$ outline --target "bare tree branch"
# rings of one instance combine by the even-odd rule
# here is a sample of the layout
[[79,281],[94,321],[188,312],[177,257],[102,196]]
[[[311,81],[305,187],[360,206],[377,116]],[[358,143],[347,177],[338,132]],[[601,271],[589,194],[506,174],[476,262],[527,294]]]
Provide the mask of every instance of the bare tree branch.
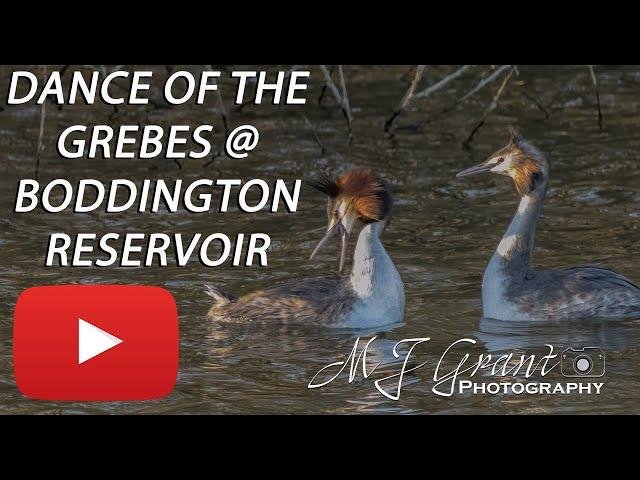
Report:
[[332,79],[328,69],[325,65],[319,65],[320,68],[324,76],[325,81],[325,85],[329,88],[339,105],[342,106],[343,102],[339,91]]
[[[466,71],[475,65],[464,65],[434,84],[428,87],[420,92],[413,95],[412,101],[419,99],[427,98],[434,93],[442,89],[451,82],[456,79],[463,75]],[[435,115],[437,116],[440,114],[446,113],[452,109],[455,105],[455,104],[450,107],[446,108],[440,112]],[[428,123],[433,119],[429,119],[423,123]]]
[[524,97],[531,102],[544,114],[545,118],[545,120],[549,118],[550,117],[550,113],[546,107],[544,105],[540,99],[539,99],[535,96],[530,94],[523,90],[522,92],[521,92]]
[[[227,111],[224,105],[223,99],[219,88],[215,89],[216,92],[218,103],[225,132],[225,140],[229,133],[228,118]],[[213,65],[205,65],[205,69],[209,71],[213,70]],[[218,87],[218,83],[214,78],[213,80],[216,87]]]
[[603,129],[603,118],[601,110],[600,97],[599,88],[596,76],[594,70],[593,65],[588,66],[595,91],[597,107],[598,115],[598,120],[599,130],[602,131]]
[[515,67],[512,66],[507,74],[504,78],[501,84],[488,107],[485,110],[481,119],[471,132],[469,136],[463,143],[464,146],[468,146],[472,141],[474,137],[477,132],[484,124],[490,112],[496,109],[498,105],[498,102],[505,88],[512,76],[516,70]]
[[435,92],[441,89],[445,86],[452,81],[456,79],[466,72],[470,68],[474,65],[465,65],[460,68],[451,74],[447,76],[435,84],[418,93],[413,97],[416,99],[425,98],[429,96]]
[[349,130],[350,139],[353,139],[352,121],[353,119],[349,102],[344,74],[342,65],[337,65],[342,94],[332,79],[328,69],[324,64],[319,66],[323,73],[326,84],[340,106],[346,118]]
[[414,97],[415,91],[419,82],[422,77],[425,67],[425,65],[418,65],[415,70],[414,75],[406,92],[397,108],[394,111],[389,119],[385,123],[384,128],[384,132],[388,133],[393,123],[396,118],[406,107],[411,101]]
[[285,79],[286,78],[290,77],[293,72],[297,71],[306,66],[307,65],[293,65],[285,75]]
[[476,86],[461,98],[455,102],[456,105],[463,102],[469,98],[474,95],[483,88],[494,81],[505,71],[513,67],[512,65],[503,65],[488,76],[480,80]]
[[347,116],[350,128],[351,128],[351,124],[353,119],[350,106],[349,99],[346,86],[344,74],[342,65],[338,65],[338,72],[341,85],[342,93],[342,99],[343,103]]
[[316,142],[321,149],[321,156],[324,156],[326,152],[326,148],[325,147],[321,141],[313,125],[307,117],[307,116],[303,114],[302,116],[305,122],[310,129],[313,135]]
[[[41,154],[44,149],[44,131],[46,111],[46,101],[41,103],[41,113],[39,130],[39,134],[36,153],[35,164],[35,178],[37,179],[39,175],[40,162]],[[47,65],[42,66],[43,73],[43,77],[45,84],[47,79]]]
[[[318,105],[321,106],[327,90],[327,85],[326,81],[325,81],[322,86],[320,94],[317,101]],[[331,78],[333,76],[334,66],[332,66],[328,69],[329,75]]]

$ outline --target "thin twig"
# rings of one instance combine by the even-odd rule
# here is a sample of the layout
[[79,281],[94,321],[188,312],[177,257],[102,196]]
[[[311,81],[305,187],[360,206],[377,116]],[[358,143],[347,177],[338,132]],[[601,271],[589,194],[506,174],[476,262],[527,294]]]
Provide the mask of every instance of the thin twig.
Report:
[[414,75],[406,92],[397,108],[394,111],[389,119],[385,123],[384,128],[384,132],[388,133],[394,121],[406,107],[411,101],[414,97],[415,91],[419,82],[422,77],[426,65],[418,65],[415,70]]
[[575,84],[581,81],[584,72],[580,71],[569,80],[563,82],[564,86],[558,90],[549,102],[547,102],[548,108],[551,114],[563,111],[566,107],[566,102],[570,95],[575,95],[576,91]]
[[418,84],[423,74],[426,65],[418,65],[409,87],[402,100],[398,108],[400,110],[405,108],[407,104],[411,101],[413,97]]
[[345,79],[342,65],[338,65],[338,72],[341,85],[342,93],[342,97],[344,108],[346,112],[349,126],[351,130],[351,124],[353,119],[350,106],[349,99],[347,91]]
[[[496,78],[495,73],[489,78],[482,78],[479,84],[472,90],[452,104],[430,115],[430,117],[416,125],[405,127],[407,129],[415,129],[430,123],[438,117],[451,111],[461,102],[474,94],[487,84],[494,80]],[[464,65],[434,84],[428,87],[422,91],[414,95],[414,100],[425,98],[442,89],[451,82],[463,75],[466,71],[475,66],[476,65]],[[504,72],[504,69],[499,70]]]
[[349,132],[350,140],[353,140],[352,120],[353,119],[350,107],[342,65],[337,65],[342,94],[332,79],[330,74],[325,65],[319,65],[320,68],[324,76],[326,84],[340,106],[347,121]]
[[[324,82],[317,102],[319,106],[321,106],[327,90],[327,84],[328,83]],[[331,66],[328,71],[329,71],[329,76],[332,77],[334,69],[334,66]]]
[[302,114],[303,119],[310,129],[313,135],[316,142],[321,149],[321,156],[324,156],[326,152],[326,148],[325,147],[321,141],[313,125],[307,117],[306,115]]
[[307,65],[293,65],[285,75],[285,79],[289,78],[292,74],[293,73],[301,69]]
[[339,91],[332,79],[331,75],[325,65],[319,65],[320,68],[324,76],[325,84],[329,89],[340,106],[342,106],[342,99]]
[[435,84],[418,93],[413,97],[416,99],[425,98],[429,96],[435,92],[441,89],[449,83],[459,77],[464,73],[470,68],[474,65],[464,65],[457,70],[451,74],[445,77],[441,80]]
[[[225,143],[230,131],[228,124],[228,118],[227,111],[225,107],[218,83],[214,77],[214,82],[217,87],[216,90],[216,94],[222,120],[225,132],[224,139]],[[203,164],[203,168],[206,169],[214,163],[217,158],[221,156],[222,152],[221,150],[218,150],[208,161]],[[214,67],[211,65],[205,65],[205,69],[212,71]]]
[[544,105],[539,99],[523,90],[521,93],[526,99],[530,101],[544,114],[545,118],[545,120],[549,118],[550,117],[550,113]]
[[474,137],[477,132],[484,124],[490,112],[497,108],[499,100],[505,88],[512,76],[516,70],[513,66],[504,78],[501,84],[488,107],[485,110],[481,119],[475,127],[471,132],[469,136],[463,143],[465,147],[469,145],[472,141]]
[[[44,149],[44,131],[46,111],[46,101],[43,101],[41,105],[41,112],[39,132],[36,155],[35,164],[35,178],[37,179],[39,175],[40,162],[41,154]],[[47,79],[47,65],[42,66],[44,82],[46,83]]]
[[475,94],[487,85],[491,83],[497,79],[502,73],[508,69],[512,69],[514,67],[511,65],[503,65],[497,69],[490,75],[480,80],[476,86],[461,98],[455,102],[456,105],[463,102]]
[[[225,142],[229,132],[228,119],[227,110],[226,110],[218,84],[215,78],[213,78],[214,85],[216,85],[216,93],[221,116],[225,132]],[[213,65],[205,65],[205,69],[209,71],[213,70]]]
[[[475,65],[464,65],[434,84],[421,91],[413,96],[413,100],[423,99],[442,89],[451,82],[463,75],[466,71]],[[430,123],[433,119],[440,115],[447,113],[457,105],[457,103],[436,113],[426,120],[420,123],[423,124]]]
[[595,91],[597,106],[598,116],[598,120],[599,130],[602,131],[603,129],[603,118],[601,110],[600,97],[599,88],[597,80],[592,64],[588,66]]
[[438,112],[425,122],[423,123],[428,123],[443,114],[449,113],[461,103],[477,93],[482,89],[497,79],[501,73],[510,68],[515,67],[511,65],[504,65],[493,71],[490,75],[481,78],[480,81],[466,94],[457,100],[452,104]]
[[[54,99],[53,96],[50,100],[56,107],[58,111],[62,111],[64,103],[56,104]],[[62,78],[65,74],[68,69],[69,69],[70,65],[64,65],[60,71],[60,77]]]

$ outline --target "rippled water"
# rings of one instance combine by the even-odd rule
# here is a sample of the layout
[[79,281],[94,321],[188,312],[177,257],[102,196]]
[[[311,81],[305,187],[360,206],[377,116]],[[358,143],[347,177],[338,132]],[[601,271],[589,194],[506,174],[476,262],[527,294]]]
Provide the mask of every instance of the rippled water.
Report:
[[[203,107],[145,110],[121,109],[111,120],[109,107],[65,107],[60,111],[49,104],[40,178],[44,181],[63,175],[69,179],[158,178],[283,178],[291,180],[358,166],[372,166],[390,181],[396,198],[395,216],[383,239],[405,282],[407,298],[405,324],[385,332],[355,332],[314,329],[279,329],[212,326],[205,317],[210,304],[200,285],[213,282],[238,295],[285,280],[333,273],[337,266],[337,244],[326,249],[312,264],[306,259],[325,226],[324,197],[311,190],[303,189],[297,214],[147,214],[12,213],[18,178],[31,176],[39,121],[39,107],[6,107],[0,114],[0,251],[0,413],[79,413],[102,412],[171,413],[574,413],[639,413],[640,327],[639,320],[517,324],[481,319],[481,274],[517,205],[512,186],[503,178],[455,179],[455,172],[475,163],[507,141],[507,125],[517,125],[526,137],[553,155],[550,194],[536,237],[535,261],[539,269],[587,262],[604,264],[637,281],[640,228],[640,117],[640,67],[598,68],[604,123],[602,132],[598,128],[595,98],[585,67],[522,68],[468,150],[460,145],[480,118],[497,84],[447,113],[433,117],[474,85],[473,74],[461,79],[449,89],[418,103],[398,119],[394,137],[384,136],[382,125],[407,88],[409,67],[345,67],[353,113],[355,138],[350,144],[343,117],[329,98],[321,108],[313,102],[319,93],[320,73],[314,69],[308,107],[247,107],[241,112],[231,111],[231,124],[252,123],[261,131],[260,148],[244,161],[221,158],[205,168],[196,160],[183,162],[182,168],[169,161],[66,160],[56,157],[55,140],[63,128],[73,123],[220,123],[215,101]],[[175,296],[180,314],[181,352],[179,379],[173,395],[161,401],[117,404],[94,404],[35,402],[23,398],[15,387],[12,370],[11,342],[13,309],[18,294],[29,286],[68,283],[136,283],[166,287]],[[544,352],[546,343],[560,350],[566,347],[601,346],[607,354],[602,395],[457,395],[447,399],[432,393],[434,363],[453,341],[467,337],[479,343],[467,353]],[[67,232],[105,232],[227,233],[265,231],[273,238],[268,268],[206,268],[194,259],[184,268],[43,268],[47,237],[62,227]],[[431,337],[429,344],[421,346],[415,361],[430,363],[408,376],[399,402],[381,397],[370,380],[348,384],[345,377],[322,389],[307,390],[307,382],[325,365],[344,358],[358,335],[380,335],[374,357],[388,360],[395,340],[413,337]],[[322,154],[301,114],[307,114],[328,152]],[[425,84],[435,81],[451,69],[427,68]],[[6,91],[10,68],[0,68],[0,91]],[[549,117],[530,100],[535,97]],[[392,373],[398,365],[385,366]]]

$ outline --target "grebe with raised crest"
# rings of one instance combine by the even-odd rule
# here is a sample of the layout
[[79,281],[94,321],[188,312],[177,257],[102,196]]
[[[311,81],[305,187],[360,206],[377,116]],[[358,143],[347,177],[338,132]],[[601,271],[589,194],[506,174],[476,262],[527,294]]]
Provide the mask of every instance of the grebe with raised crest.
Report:
[[336,179],[326,177],[309,183],[312,187],[328,196],[328,229],[312,253],[311,258],[333,236],[338,234],[341,238],[340,272],[345,262],[349,234],[358,226],[362,226],[357,240],[351,273],[348,277],[313,278],[295,281],[247,294],[236,299],[214,286],[207,286],[207,292],[215,302],[209,312],[209,319],[250,323],[267,323],[309,325],[317,325],[340,328],[371,328],[399,323],[403,321],[405,298],[404,285],[396,268],[379,238],[390,221],[393,199],[382,179],[369,169],[357,169],[348,172]]

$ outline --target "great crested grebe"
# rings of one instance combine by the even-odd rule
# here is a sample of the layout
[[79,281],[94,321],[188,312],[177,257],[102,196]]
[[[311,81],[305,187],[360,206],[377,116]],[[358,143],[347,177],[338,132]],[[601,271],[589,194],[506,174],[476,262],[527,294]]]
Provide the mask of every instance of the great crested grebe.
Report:
[[482,292],[484,316],[501,320],[558,319],[596,317],[621,317],[640,314],[640,288],[623,276],[613,271],[588,265],[541,271],[535,271],[531,266],[531,262],[536,224],[545,200],[549,178],[549,162],[544,154],[515,131],[511,129],[511,140],[507,146],[497,151],[481,164],[461,172],[456,176],[461,177],[487,172],[510,176],[521,199],[516,213],[483,275]]
[[328,229],[312,253],[311,259],[328,239],[338,233],[342,241],[340,264],[340,272],[344,264],[349,235],[358,224],[363,225],[358,238],[351,272],[348,277],[316,278],[296,281],[254,292],[235,299],[215,287],[208,286],[208,293],[215,301],[209,313],[209,319],[257,323],[304,324],[343,328],[369,328],[398,323],[403,319],[405,299],[404,286],[397,270],[379,238],[389,222],[392,206],[392,198],[383,181],[369,169],[356,169],[346,173],[336,180],[328,177],[309,183],[313,187],[328,196]]

